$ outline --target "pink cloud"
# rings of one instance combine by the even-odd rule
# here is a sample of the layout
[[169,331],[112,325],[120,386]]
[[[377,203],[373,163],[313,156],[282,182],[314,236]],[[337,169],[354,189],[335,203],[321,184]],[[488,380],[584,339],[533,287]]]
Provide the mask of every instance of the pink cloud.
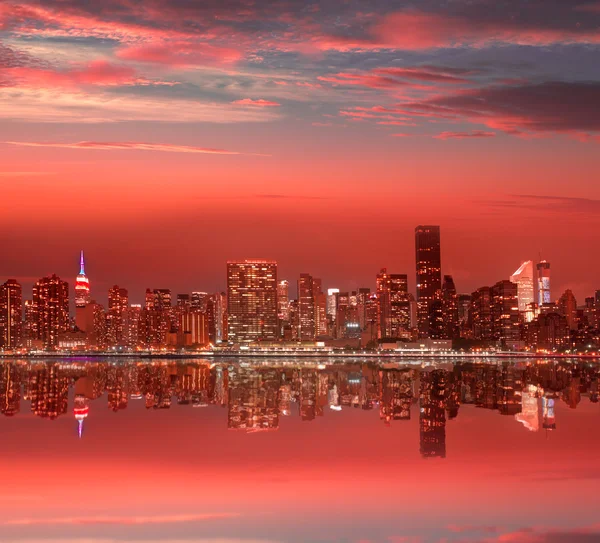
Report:
[[497,133],[491,132],[482,131],[460,132],[454,132],[446,131],[432,137],[439,139],[445,140],[450,139],[461,139],[480,138],[484,138],[495,137]]
[[548,28],[515,24],[509,20],[491,20],[475,21],[462,17],[415,11],[404,11],[387,15],[373,29],[374,38],[383,46],[414,50],[444,47],[475,46],[482,47],[497,43],[513,43],[527,45],[545,45],[559,42],[584,43],[600,43],[600,33],[597,29],[571,28]]
[[121,517],[113,516],[66,517],[38,518],[26,518],[7,520],[0,523],[0,525],[9,526],[61,525],[85,525],[96,524],[119,525],[139,525],[180,523],[206,521],[235,518],[241,515],[237,513],[209,513],[207,514],[190,514],[168,515],[138,516]]
[[279,107],[281,104],[277,102],[261,99],[254,99],[246,98],[244,99],[236,100],[232,102],[232,104],[244,106],[263,107]]
[[[120,151],[125,150],[150,151],[182,153],[205,154],[230,155],[237,155],[250,154],[221,149],[191,146],[168,144],[149,143],[137,142],[99,142],[85,141],[73,143],[69,143],[23,142],[5,141],[6,144],[29,147],[45,147],[71,149],[86,150],[116,150]],[[268,156],[266,155],[254,155],[257,156]]]
[[420,116],[434,118],[463,119],[474,122],[515,135],[552,133],[575,134],[600,134],[600,82],[547,82],[539,84],[527,84],[519,86],[492,86],[439,96],[417,102],[407,102],[398,106],[398,110],[409,116]]
[[117,57],[127,60],[173,66],[208,66],[235,63],[242,58],[241,52],[233,48],[216,46],[205,42],[200,43],[179,41],[175,42],[154,43],[128,46],[117,51]]
[[429,82],[442,83],[451,83],[453,84],[466,83],[470,80],[442,71],[428,71],[427,69],[411,68],[403,68],[390,67],[386,68],[380,68],[373,70],[375,73],[393,76],[406,79],[411,79]]
[[178,83],[170,82],[153,81],[139,76],[134,68],[128,66],[112,64],[104,60],[96,60],[84,66],[65,70],[52,70],[38,67],[22,66],[11,68],[4,70],[5,81],[4,86],[30,86],[39,88],[60,87],[109,86],[154,85],[173,85]]

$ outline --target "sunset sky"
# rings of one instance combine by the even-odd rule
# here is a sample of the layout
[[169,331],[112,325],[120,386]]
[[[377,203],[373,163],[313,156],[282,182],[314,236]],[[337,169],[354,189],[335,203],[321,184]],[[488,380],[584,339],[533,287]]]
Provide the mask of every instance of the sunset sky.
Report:
[[290,417],[282,417],[278,431],[251,434],[227,429],[227,410],[212,405],[203,410],[174,404],[169,410],[146,410],[142,401],[130,400],[126,410],[115,413],[108,409],[106,396],[92,402],[82,440],[77,439],[77,425],[71,413],[51,422],[32,415],[26,402],[16,417],[0,417],[0,480],[0,540],[4,543],[120,543],[124,542],[259,543],[596,543],[600,538],[597,503],[599,433],[589,430],[597,427],[599,407],[584,396],[576,411],[557,401],[557,431],[530,432],[513,417],[472,406],[462,406],[456,419],[447,422],[447,458],[423,460],[419,454],[419,406],[413,406],[411,421],[395,421],[387,428],[376,411],[344,408],[341,413],[330,411],[310,422],[302,422],[295,407]]
[[225,260],[256,257],[278,259],[281,277],[294,281],[302,271],[323,279],[323,287],[373,286],[379,268],[409,275],[409,288],[414,291],[414,227],[418,224],[441,224],[443,273],[452,274],[461,293],[508,278],[523,260],[545,258],[552,264],[554,299],[570,287],[580,302],[600,287],[598,239],[600,220],[600,2],[593,0],[418,0],[407,1],[119,0],[4,0],[0,5],[0,243],[3,249],[0,282],[14,276],[24,284],[27,298],[32,281],[54,272],[71,281],[78,270],[78,251],[85,248],[93,296],[105,303],[107,289],[115,283],[128,288],[133,302],[141,302],[145,288],[170,288],[175,292],[225,289]]

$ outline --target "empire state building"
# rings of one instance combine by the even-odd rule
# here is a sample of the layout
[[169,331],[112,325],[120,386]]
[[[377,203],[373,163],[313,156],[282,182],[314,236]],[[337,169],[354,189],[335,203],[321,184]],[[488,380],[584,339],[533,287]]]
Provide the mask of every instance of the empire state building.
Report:
[[90,287],[89,280],[85,273],[85,268],[84,253],[82,249],[80,256],[80,270],[75,282],[75,295],[76,317],[76,325],[81,330],[85,330],[85,318],[84,314],[85,308],[91,301],[90,294]]
[[80,254],[80,271],[76,278],[75,291],[75,303],[76,307],[85,307],[90,301],[90,284],[85,272],[84,252],[82,250]]

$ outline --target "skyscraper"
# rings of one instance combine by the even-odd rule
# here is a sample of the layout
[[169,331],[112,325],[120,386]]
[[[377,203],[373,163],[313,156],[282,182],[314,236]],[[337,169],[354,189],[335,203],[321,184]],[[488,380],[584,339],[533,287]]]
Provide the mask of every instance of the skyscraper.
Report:
[[227,302],[228,324],[228,341],[233,342],[246,342],[258,340],[277,340],[278,325],[277,312],[277,262],[272,260],[240,260],[227,262]]
[[329,288],[327,291],[327,316],[333,321],[335,321],[337,310],[337,295],[341,291],[337,288]]
[[315,339],[315,303],[313,285],[313,278],[310,274],[303,273],[298,280],[298,308],[299,322],[298,337],[300,341],[311,341]]
[[0,286],[0,349],[12,350],[21,345],[22,341],[22,315],[23,311],[22,296],[22,287],[17,281],[10,279]]
[[80,271],[76,278],[75,289],[75,307],[85,307],[90,301],[90,284],[85,272],[84,252],[82,250],[80,254]]
[[453,339],[458,336],[459,322],[459,312],[458,297],[454,281],[452,275],[444,275],[441,293],[442,311],[442,318],[443,326],[442,337],[446,339]]
[[37,335],[36,339],[41,340],[45,349],[55,349],[58,344],[58,338],[59,334],[67,330],[69,325],[69,286],[67,282],[63,281],[55,274],[41,279],[33,286],[33,308],[37,325],[36,330]]
[[281,280],[278,284],[278,316],[281,321],[289,322],[289,280]]
[[440,226],[421,225],[416,227],[415,232],[416,262],[416,285],[418,312],[419,333],[423,336],[429,335],[429,315],[431,306],[442,284],[441,270]]
[[510,278],[510,281],[517,284],[518,290],[518,304],[519,312],[524,315],[527,322],[530,322],[534,317],[532,309],[532,305],[535,301],[534,284],[534,274],[533,263],[531,260],[523,262]]
[[116,285],[108,291],[108,311],[106,316],[107,320],[107,341],[109,346],[126,345],[126,337],[124,325],[124,320],[125,314],[128,308],[128,291]]
[[551,303],[550,278],[550,263],[544,260],[537,264],[537,277],[538,299],[538,304],[540,307],[544,304]]
[[513,345],[521,339],[518,303],[518,285],[509,280],[504,280],[497,283],[492,287],[490,292],[491,298],[491,311],[492,333],[493,339],[501,342],[503,346],[509,346]]
[[558,301],[558,310],[560,314],[566,317],[570,330],[575,330],[578,328],[577,315],[577,302],[575,297],[573,293],[569,288],[563,294]]
[[82,249],[80,256],[80,269],[79,273],[76,277],[75,286],[75,313],[76,325],[80,330],[84,330],[85,323],[84,308],[91,302],[90,287],[89,280],[85,272],[85,266],[84,253]]

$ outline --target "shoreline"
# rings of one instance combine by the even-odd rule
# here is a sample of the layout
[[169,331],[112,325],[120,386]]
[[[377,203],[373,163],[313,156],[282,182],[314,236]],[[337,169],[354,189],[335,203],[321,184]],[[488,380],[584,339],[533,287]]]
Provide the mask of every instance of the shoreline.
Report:
[[0,362],[5,359],[20,359],[29,360],[53,358],[60,359],[68,358],[73,359],[103,358],[110,359],[116,358],[157,359],[211,359],[234,358],[249,359],[310,358],[345,359],[351,358],[368,359],[412,359],[416,358],[433,359],[521,359],[525,360],[534,359],[567,359],[600,360],[600,355],[596,354],[522,353],[475,353],[433,352],[419,351],[415,352],[370,353],[297,352],[293,353],[287,352],[237,352],[233,353],[219,352],[191,353],[151,353],[147,352],[135,353],[100,353],[96,352],[84,353],[56,353],[0,354]]

